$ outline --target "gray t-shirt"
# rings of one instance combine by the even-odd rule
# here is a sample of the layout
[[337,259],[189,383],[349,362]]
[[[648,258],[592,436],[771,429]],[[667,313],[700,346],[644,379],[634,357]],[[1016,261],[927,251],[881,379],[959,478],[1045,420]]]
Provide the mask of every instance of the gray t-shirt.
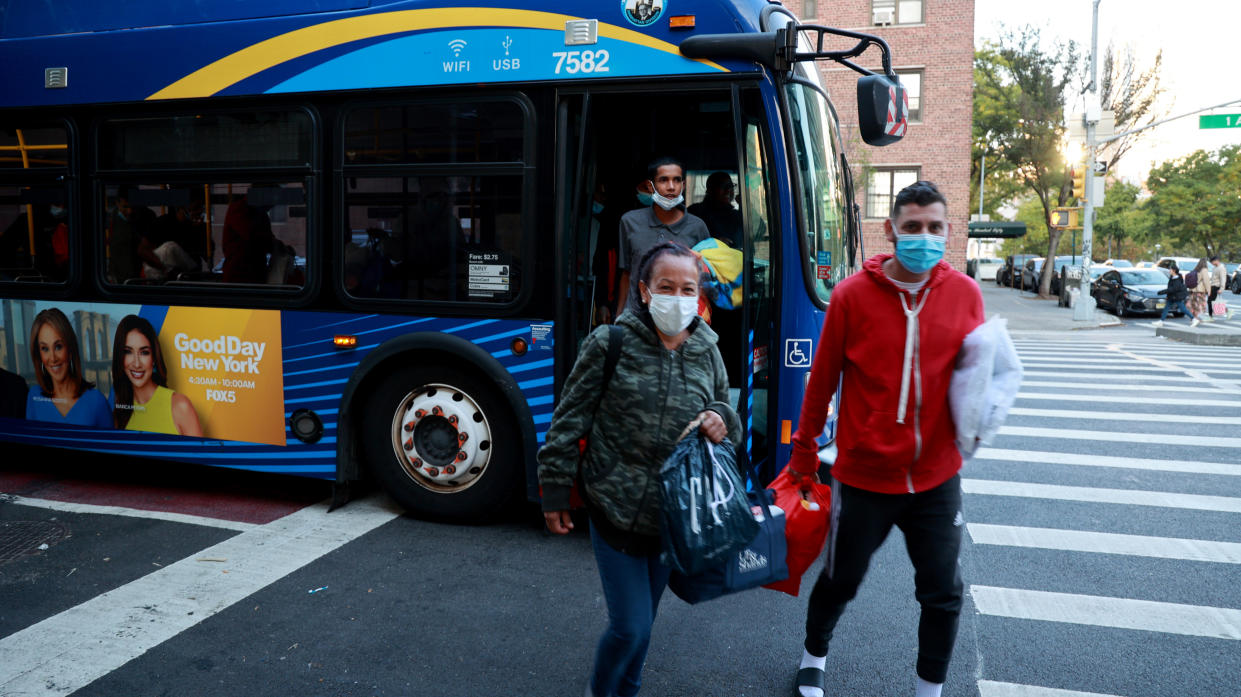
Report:
[[620,220],[620,246],[618,268],[631,271],[631,276],[637,273],[636,268],[644,254],[658,243],[669,240],[679,241],[690,248],[710,236],[704,221],[696,216],[687,212],[681,219],[671,225],[664,224],[655,216],[652,206],[627,212]]

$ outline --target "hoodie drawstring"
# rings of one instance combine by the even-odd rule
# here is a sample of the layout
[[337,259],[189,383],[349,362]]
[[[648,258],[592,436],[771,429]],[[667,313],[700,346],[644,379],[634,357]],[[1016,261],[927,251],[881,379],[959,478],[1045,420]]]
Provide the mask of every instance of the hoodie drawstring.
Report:
[[907,319],[906,330],[906,338],[903,362],[900,401],[897,412],[897,423],[904,424],[908,398],[910,381],[913,371],[914,357],[919,347],[918,337],[919,333],[918,316],[926,301],[929,296],[930,288],[928,287],[923,290],[921,298],[916,301],[915,306],[911,309],[906,301],[906,293],[902,292],[898,293],[904,313]]

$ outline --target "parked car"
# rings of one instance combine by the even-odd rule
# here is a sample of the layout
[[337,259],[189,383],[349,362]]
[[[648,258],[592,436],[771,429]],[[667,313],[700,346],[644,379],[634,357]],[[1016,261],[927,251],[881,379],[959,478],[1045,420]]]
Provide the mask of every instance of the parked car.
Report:
[[1018,254],[1007,256],[1003,265],[997,273],[996,278],[997,285],[1012,287],[1018,287],[1020,282],[1021,272],[1026,262],[1030,259],[1038,257],[1038,255],[1032,254]]
[[1134,268],[1151,268],[1155,266],[1155,262],[1144,260],[1136,263]]
[[981,257],[979,258],[971,259],[967,261],[967,273],[977,281],[990,280],[996,280],[997,273],[1004,263],[1000,258]]
[[[1070,289],[1079,287],[1080,273],[1080,266],[1066,266],[1061,269],[1057,291],[1058,297],[1058,303],[1060,307],[1070,307]],[[1090,278],[1088,286],[1093,297],[1093,292],[1092,288],[1094,281],[1104,273],[1112,269],[1114,267],[1096,264],[1091,266],[1089,270]]]
[[1156,266],[1166,269],[1170,267],[1172,263],[1176,263],[1181,273],[1183,274],[1187,273],[1195,267],[1199,261],[1199,258],[1189,257],[1163,257],[1156,262]]
[[1110,259],[1110,258],[1101,263],[1103,265],[1118,268],[1130,268],[1134,266],[1132,262],[1122,259]]
[[1022,290],[1032,290],[1037,288],[1038,280],[1045,258],[1041,257],[1034,257],[1026,261],[1021,271],[1020,286]]
[[1241,294],[1241,264],[1235,263],[1225,263],[1227,274],[1227,287],[1235,294]]
[[1166,290],[1168,277],[1165,272],[1154,269],[1110,269],[1101,275],[1092,285],[1092,293],[1098,306],[1108,308],[1118,316],[1157,313],[1163,309],[1166,299],[1160,292]]

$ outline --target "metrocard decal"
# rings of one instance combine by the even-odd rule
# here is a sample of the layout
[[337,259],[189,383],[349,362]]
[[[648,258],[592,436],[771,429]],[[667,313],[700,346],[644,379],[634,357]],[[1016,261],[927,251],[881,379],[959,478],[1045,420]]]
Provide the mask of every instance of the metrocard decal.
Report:
[[[675,45],[623,27],[599,23],[597,45],[565,46],[565,22],[579,18],[561,14],[501,8],[441,8],[381,13],[326,22],[276,36],[222,58],[152,94],[148,100],[211,96],[262,72],[325,49],[341,47],[354,42],[367,42],[356,50],[326,60],[269,88],[267,92],[291,92],[421,85],[649,75],[723,72],[727,69],[713,62],[682,57]],[[393,38],[374,44],[385,35]]]

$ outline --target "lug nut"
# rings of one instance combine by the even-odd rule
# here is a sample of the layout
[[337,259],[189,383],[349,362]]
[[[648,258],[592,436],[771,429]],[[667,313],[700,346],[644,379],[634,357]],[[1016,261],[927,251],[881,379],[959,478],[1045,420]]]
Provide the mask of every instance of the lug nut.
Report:
[[421,467],[423,463],[422,463],[421,459],[415,457],[412,461],[412,465],[416,468],[417,468]]
[[452,415],[448,417],[448,422],[454,426],[458,425],[458,418],[456,415]]
[[407,451],[411,451],[413,448],[413,444],[412,439],[411,439],[404,441],[404,449]]
[[456,468],[452,465],[447,465],[444,470],[445,474],[450,475],[456,475]]
[[403,425],[403,430],[408,433],[414,429],[415,425],[416,424],[413,421],[407,422]]
[[464,432],[460,432],[458,435],[458,440],[460,444],[464,444],[468,439],[468,434]]
[[468,456],[464,451],[459,451],[455,458],[457,462],[462,462],[466,460]]
[[429,467],[425,469],[429,476],[433,477],[437,477],[439,475],[439,471],[437,468]]
[[426,415],[426,411],[422,409],[415,410],[414,419],[416,420],[420,419]]
[[434,406],[432,410],[432,414],[438,416],[442,415],[443,411],[441,407],[437,405],[438,406]]

